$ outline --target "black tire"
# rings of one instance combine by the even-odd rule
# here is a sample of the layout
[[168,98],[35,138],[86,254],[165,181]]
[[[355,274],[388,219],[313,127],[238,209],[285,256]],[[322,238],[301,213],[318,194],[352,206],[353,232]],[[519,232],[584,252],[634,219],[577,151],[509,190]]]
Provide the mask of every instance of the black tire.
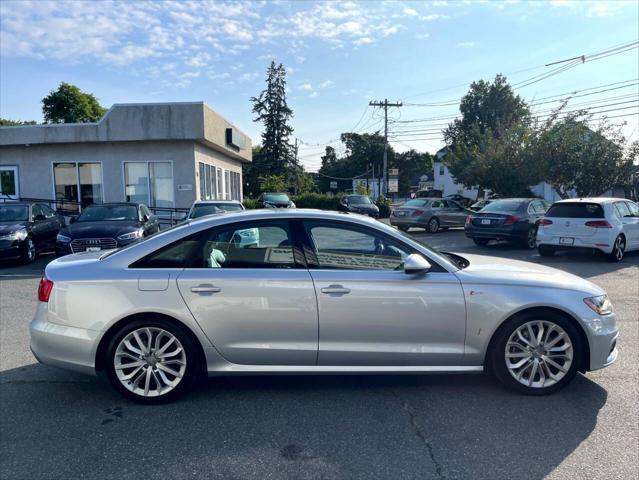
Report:
[[23,252],[20,259],[22,264],[29,264],[36,260],[37,254],[37,250],[34,242],[32,237],[28,236],[24,242],[23,248]]
[[546,245],[539,245],[538,248],[538,253],[543,257],[550,257],[554,255],[555,251],[555,250],[552,246]]
[[531,227],[527,232],[525,237],[519,242],[523,247],[531,250],[537,247],[536,241],[537,233],[537,227]]
[[[183,328],[163,318],[136,320],[125,325],[113,335],[107,347],[104,362],[106,374],[113,387],[126,398],[134,402],[142,404],[158,404],[168,402],[173,400],[190,389],[200,375],[204,366],[200,364],[200,360],[197,347],[192,338]],[[132,332],[141,328],[160,329],[170,333],[178,340],[185,354],[185,370],[180,381],[169,391],[158,396],[145,396],[133,392],[126,388],[117,375],[115,367],[115,358],[116,350],[121,341]],[[151,368],[147,366],[143,372]]]
[[439,221],[437,217],[432,217],[429,221],[426,228],[427,232],[432,234],[436,233],[439,229],[440,225]]
[[[545,395],[553,393],[564,387],[572,381],[579,370],[584,346],[576,326],[571,320],[555,312],[543,311],[524,313],[516,316],[506,321],[498,330],[491,341],[486,356],[486,367],[503,386],[510,390],[521,394],[532,395]],[[557,325],[568,335],[572,348],[572,361],[564,376],[554,383],[545,387],[535,387],[522,384],[511,373],[506,363],[506,344],[517,329],[526,323],[535,321],[544,321]],[[535,374],[532,381],[537,377],[541,383],[540,374]],[[532,365],[528,371],[528,378],[532,372]],[[525,374],[522,381],[526,381]],[[554,370],[556,375],[558,370]]]
[[477,238],[475,237],[471,240],[478,246],[485,246],[489,243],[490,239],[484,238]]
[[410,227],[409,226],[405,226],[401,225],[403,226],[398,226],[398,229],[403,232],[408,232],[408,231]]
[[613,246],[613,250],[607,257],[608,261],[613,262],[621,262],[625,256],[626,240],[624,235],[618,235]]

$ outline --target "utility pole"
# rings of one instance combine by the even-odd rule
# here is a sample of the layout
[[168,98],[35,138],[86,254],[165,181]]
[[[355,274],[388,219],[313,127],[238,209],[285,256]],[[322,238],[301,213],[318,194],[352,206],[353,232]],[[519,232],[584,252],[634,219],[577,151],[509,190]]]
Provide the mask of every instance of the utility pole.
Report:
[[390,104],[386,98],[383,102],[379,101],[370,101],[368,105],[373,106],[384,107],[384,141],[383,164],[383,170],[382,174],[383,178],[383,182],[380,191],[381,194],[386,195],[388,190],[388,181],[387,177],[388,167],[387,155],[388,145],[388,107],[401,107],[403,106],[402,102],[391,103]]

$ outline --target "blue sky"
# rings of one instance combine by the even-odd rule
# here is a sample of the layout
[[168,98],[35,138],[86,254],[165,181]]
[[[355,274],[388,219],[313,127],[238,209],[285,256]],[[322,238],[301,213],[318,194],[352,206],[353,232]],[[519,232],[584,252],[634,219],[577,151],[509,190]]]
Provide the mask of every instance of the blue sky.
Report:
[[[288,68],[288,100],[295,114],[292,124],[301,143],[300,158],[309,171],[318,168],[324,145],[329,142],[341,152],[338,136],[343,131],[373,131],[383,127],[379,110],[367,107],[369,99],[402,100],[407,105],[390,111],[394,147],[401,151],[410,147],[433,153],[442,145],[438,131],[458,110],[454,102],[464,94],[470,82],[504,72],[512,83],[520,83],[517,92],[530,102],[573,91],[589,94],[572,100],[576,108],[591,107],[593,113],[608,109],[615,122],[625,121],[624,134],[637,140],[639,56],[636,48],[610,56],[588,57],[586,62],[542,79],[556,67],[543,67],[550,62],[604,51],[639,39],[639,1],[550,1],[546,2],[500,1],[455,1],[311,2],[307,1],[197,2],[64,2],[2,0],[0,4],[0,117],[42,120],[40,99],[64,80],[96,95],[104,106],[128,102],[204,101],[259,142],[260,125],[253,123],[249,98],[263,89],[265,70],[272,58]],[[560,97],[553,97],[534,109],[542,116]],[[526,86],[525,79],[539,80]]]

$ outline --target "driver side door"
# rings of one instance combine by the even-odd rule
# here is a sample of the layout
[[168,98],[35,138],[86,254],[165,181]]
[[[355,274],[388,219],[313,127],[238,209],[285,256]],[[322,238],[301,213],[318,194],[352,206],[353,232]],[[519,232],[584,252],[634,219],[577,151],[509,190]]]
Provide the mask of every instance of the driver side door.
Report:
[[304,221],[308,245],[307,256],[319,306],[319,343],[318,366],[415,366],[460,365],[463,358],[465,330],[465,313],[464,298],[460,282],[455,276],[436,264],[428,274],[406,274],[403,269],[403,260],[409,253],[415,253],[412,248],[373,228],[341,222]]

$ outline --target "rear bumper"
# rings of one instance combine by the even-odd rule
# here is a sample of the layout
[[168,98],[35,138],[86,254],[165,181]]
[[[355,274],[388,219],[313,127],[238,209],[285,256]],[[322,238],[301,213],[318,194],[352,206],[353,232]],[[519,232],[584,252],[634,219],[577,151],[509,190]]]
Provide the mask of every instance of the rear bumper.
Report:
[[39,302],[37,307],[35,316],[30,325],[30,344],[31,350],[36,359],[41,363],[87,374],[95,375],[95,355],[99,341],[100,332],[51,323],[47,319],[47,303]]
[[[571,237],[568,235],[557,235],[546,231],[546,229],[540,228],[537,234],[537,244],[551,246],[559,250],[588,249],[597,249],[607,254],[612,252],[614,241],[616,234],[613,232],[603,232],[587,237]],[[571,245],[565,245],[560,243],[560,239],[566,237],[573,238],[574,243]]]
[[525,239],[531,226],[526,224],[527,225],[514,225],[511,227],[483,228],[467,225],[464,227],[465,235],[469,238],[501,239],[506,240],[518,240]]
[[425,228],[428,223],[419,217],[411,218],[413,217],[397,217],[391,216],[389,220],[392,226],[399,226],[418,227]]

